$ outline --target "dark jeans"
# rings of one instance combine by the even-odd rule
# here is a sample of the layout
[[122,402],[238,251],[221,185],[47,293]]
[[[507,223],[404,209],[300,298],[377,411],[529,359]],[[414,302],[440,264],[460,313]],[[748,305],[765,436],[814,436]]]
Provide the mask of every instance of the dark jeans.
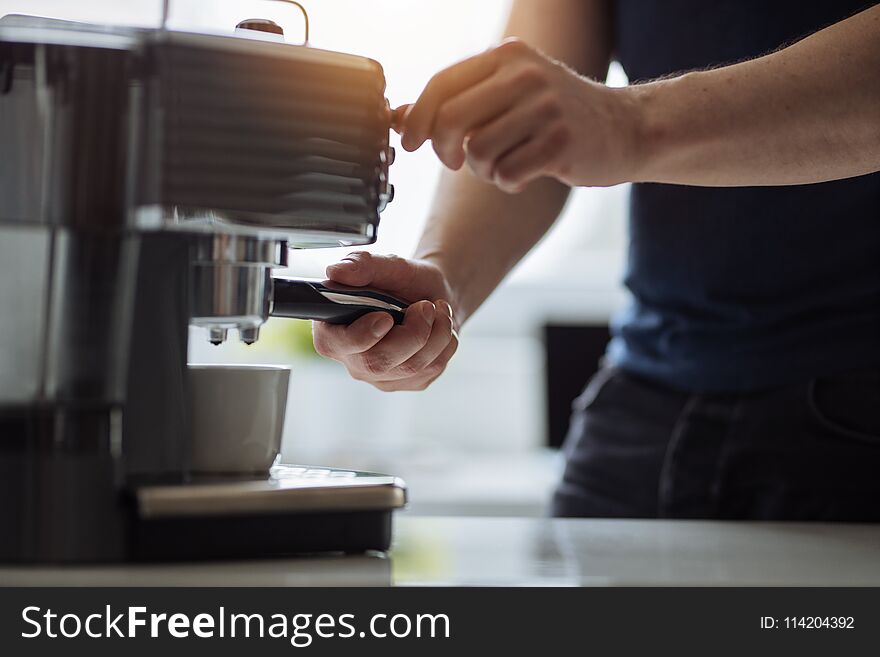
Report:
[[817,378],[800,384],[745,394],[688,394],[611,367],[598,372],[575,403],[572,423],[565,449],[567,460],[564,477],[555,494],[552,512],[556,516],[786,520],[880,521],[880,369]]

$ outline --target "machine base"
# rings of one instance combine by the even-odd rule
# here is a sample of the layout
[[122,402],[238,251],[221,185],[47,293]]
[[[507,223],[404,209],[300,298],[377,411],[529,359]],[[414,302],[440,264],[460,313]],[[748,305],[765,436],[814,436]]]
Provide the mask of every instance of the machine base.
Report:
[[135,490],[129,546],[131,560],[148,561],[274,557],[304,553],[386,551],[391,546],[392,512],[406,504],[406,490],[402,480],[392,476],[327,468],[283,465],[272,468],[268,477],[239,479],[217,478],[181,485],[144,486]]
[[[109,479],[99,494],[72,508],[92,510],[81,517],[65,513],[64,500],[83,501],[82,493],[97,490],[93,481],[99,474],[112,472],[112,464],[95,464],[70,458],[51,460],[47,465],[20,454],[17,459],[0,459],[0,490],[11,503],[0,507],[0,517],[6,522],[8,531],[0,534],[0,563],[69,564],[277,557],[326,552],[353,553],[388,550],[391,544],[393,511],[406,505],[406,486],[395,476],[302,466],[277,466],[265,477],[218,477],[185,483],[159,483],[118,490]],[[33,509],[27,506],[32,497],[58,507],[47,526],[53,532],[39,531],[42,526],[32,526]],[[26,477],[29,488],[15,477],[25,471],[42,475]],[[52,465],[65,465],[61,471]]]
[[325,513],[285,514],[162,519],[136,522],[132,532],[131,556],[133,561],[156,561],[275,557],[309,553],[328,552],[360,553],[368,551],[387,551],[391,545],[392,527],[392,510]]

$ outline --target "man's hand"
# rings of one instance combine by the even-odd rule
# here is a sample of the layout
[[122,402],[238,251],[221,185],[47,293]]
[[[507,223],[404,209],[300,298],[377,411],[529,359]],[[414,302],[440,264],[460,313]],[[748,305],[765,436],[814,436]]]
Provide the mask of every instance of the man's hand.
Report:
[[880,172],[880,65],[880,5],[876,5],[781,49],[755,59],[620,89],[611,89],[580,76],[515,39],[436,74],[415,104],[395,111],[404,149],[414,150],[430,139],[442,162],[455,171],[468,162],[477,176],[513,193],[538,177],[551,177],[571,186],[605,186],[627,181],[716,186],[784,185],[815,183]]
[[384,391],[424,390],[443,372],[458,346],[457,328],[450,303],[451,291],[440,269],[432,263],[424,260],[408,260],[393,256],[379,256],[356,251],[327,269],[327,277],[332,281],[351,286],[370,286],[411,302],[402,325],[395,326],[391,317],[383,312],[370,313],[347,326],[338,326],[320,322],[313,323],[313,337],[316,350],[322,355],[342,362],[353,378],[365,381]]
[[457,171],[467,162],[477,176],[509,192],[517,192],[535,178],[551,177],[571,186],[581,185],[600,186],[617,184],[630,178],[637,127],[636,107],[622,90],[610,88],[582,77],[564,65],[554,61],[517,39],[510,39],[497,47],[453,66],[434,76],[414,105],[398,109],[395,114],[405,150],[413,151],[430,139],[438,156],[447,167]]

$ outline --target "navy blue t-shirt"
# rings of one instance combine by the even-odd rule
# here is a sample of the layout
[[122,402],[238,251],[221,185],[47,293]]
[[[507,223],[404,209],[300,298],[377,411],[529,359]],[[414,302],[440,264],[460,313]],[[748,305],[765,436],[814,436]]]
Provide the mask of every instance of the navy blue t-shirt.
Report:
[[[657,184],[635,184],[631,190],[629,255],[626,284],[633,294],[633,304],[615,319],[608,359],[628,370],[688,391],[744,391],[792,382],[827,373],[880,365],[880,173],[851,179],[803,186],[712,188]],[[633,82],[759,56],[842,19],[873,3],[848,0],[809,2],[791,0],[622,0],[615,3],[616,56]]]

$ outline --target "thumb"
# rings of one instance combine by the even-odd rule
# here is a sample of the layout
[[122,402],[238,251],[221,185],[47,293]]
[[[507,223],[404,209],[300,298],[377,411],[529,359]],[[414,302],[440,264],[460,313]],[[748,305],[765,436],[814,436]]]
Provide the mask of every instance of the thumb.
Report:
[[415,265],[408,260],[392,255],[384,256],[376,255],[366,252],[355,252],[348,255],[340,261],[329,266],[326,271],[327,277],[332,281],[346,285],[359,287],[372,286],[391,293],[404,293],[412,284],[415,271]]
[[411,104],[405,104],[393,110],[391,117],[391,128],[400,135],[403,131],[406,117],[411,107]]

